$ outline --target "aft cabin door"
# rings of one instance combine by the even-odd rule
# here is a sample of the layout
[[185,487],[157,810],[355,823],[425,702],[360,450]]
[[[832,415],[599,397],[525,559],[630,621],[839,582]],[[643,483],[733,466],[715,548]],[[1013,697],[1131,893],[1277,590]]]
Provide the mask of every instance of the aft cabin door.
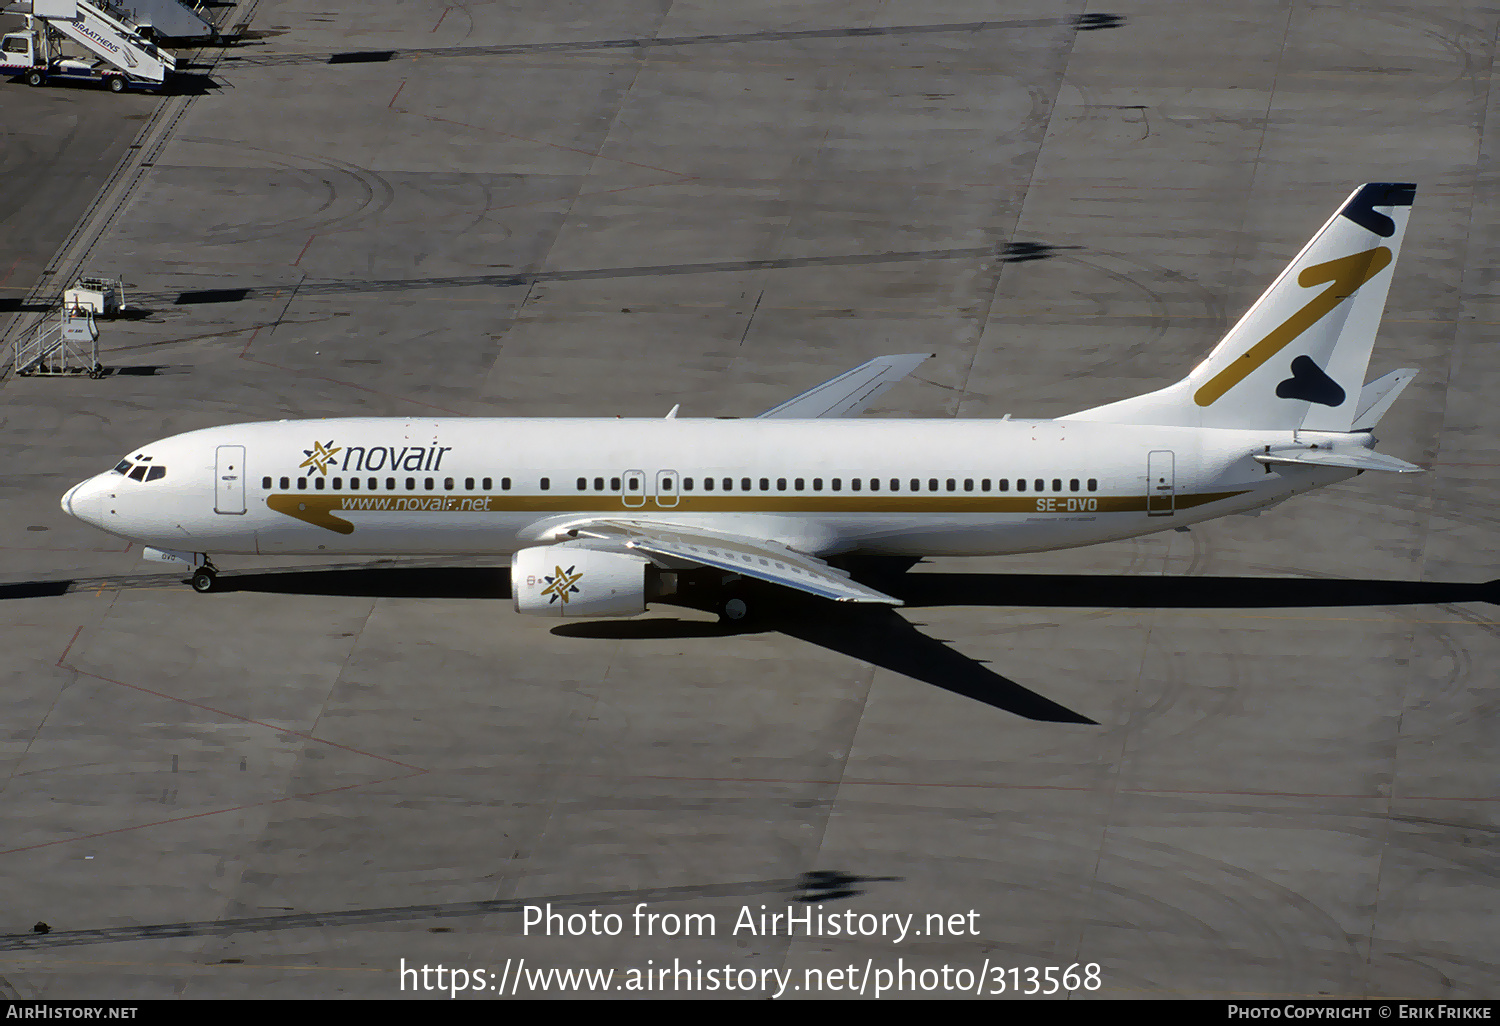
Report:
[[245,448],[241,446],[218,446],[216,452],[216,486],[215,511],[220,514],[245,514],[244,463]]
[[1148,457],[1146,509],[1148,516],[1169,516],[1175,513],[1175,459],[1173,451],[1151,451]]

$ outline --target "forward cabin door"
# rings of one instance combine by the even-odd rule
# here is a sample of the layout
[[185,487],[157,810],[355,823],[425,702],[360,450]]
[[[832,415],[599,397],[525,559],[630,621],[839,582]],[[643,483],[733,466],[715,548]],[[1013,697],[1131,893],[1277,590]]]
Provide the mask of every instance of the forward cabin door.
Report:
[[221,514],[244,514],[246,510],[245,502],[244,471],[245,448],[241,446],[228,445],[216,447],[215,512]]
[[1148,516],[1169,516],[1175,513],[1175,457],[1172,451],[1158,450],[1149,453],[1148,462],[1146,509]]

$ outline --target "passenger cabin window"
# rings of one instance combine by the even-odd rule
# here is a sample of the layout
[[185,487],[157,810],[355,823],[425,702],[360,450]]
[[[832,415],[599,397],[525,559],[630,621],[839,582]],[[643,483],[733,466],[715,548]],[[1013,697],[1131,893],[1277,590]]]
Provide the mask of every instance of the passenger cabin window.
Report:
[[323,490],[325,487],[325,478],[319,477],[314,479],[314,486],[315,490]]
[[610,480],[610,491],[619,491],[621,482],[619,477],[612,477]]
[[1069,489],[1073,492],[1078,492],[1080,489],[1080,483],[1079,479],[1071,479],[1069,483]]
[[1017,483],[1017,491],[1022,492],[1026,491],[1026,479],[1018,479],[1016,485]]
[[601,477],[595,477],[593,483],[594,491],[604,491],[604,479]]
[[840,478],[834,478],[831,482],[831,490],[836,492],[841,490],[842,483]]
[[407,491],[414,491],[416,488],[416,479],[412,477],[407,477],[405,485]]
[[705,477],[703,480],[703,489],[706,491],[714,491],[714,479],[710,477]]
[[465,478],[465,491],[473,491],[475,486],[475,479],[471,478]]
[[578,477],[576,483],[576,489],[581,492],[586,490],[587,486],[587,479],[583,477]]
[[1087,486],[1088,491],[1092,492],[1097,490],[1097,479],[1088,479]]
[[1062,491],[1062,483],[1061,479],[1052,479],[1052,489],[1054,492],[1058,492]]
[[272,486],[272,477],[263,477],[262,482],[262,489],[270,489]]
[[937,479],[929,479],[928,484],[928,490],[937,492],[939,484]]
[[394,491],[397,486],[397,480],[394,478],[386,478],[386,489]]
[[685,491],[689,491],[693,490],[694,482],[694,478],[688,477],[683,479],[682,484],[682,489]]
[[1045,484],[1044,479],[1034,479],[1034,490],[1039,492],[1044,490]]
[[544,491],[550,490],[550,478],[544,477],[540,479],[540,489]]
[[290,487],[290,481],[288,477],[280,477],[280,488],[287,491]]
[[368,490],[378,490],[379,481],[378,478],[372,477],[367,479],[367,486]]
[[1004,492],[1009,491],[1009,479],[999,479],[997,483],[999,491]]
[[434,490],[434,478],[424,478],[424,489],[428,491]]
[[454,490],[455,482],[453,478],[444,478],[444,491],[450,491]]
[[299,491],[306,490],[307,486],[307,480],[304,476],[297,479],[297,488]]
[[741,489],[744,491],[751,491],[751,479],[747,477],[741,479]]
[[507,477],[501,479],[501,488],[504,492],[510,490],[512,486],[511,479]]

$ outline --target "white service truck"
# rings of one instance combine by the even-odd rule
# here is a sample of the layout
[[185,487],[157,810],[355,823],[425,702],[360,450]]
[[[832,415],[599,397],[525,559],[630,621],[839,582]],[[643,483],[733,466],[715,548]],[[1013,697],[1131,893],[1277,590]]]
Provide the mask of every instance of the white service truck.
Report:
[[98,81],[117,94],[128,88],[160,88],[176,64],[175,57],[144,37],[104,0],[32,0],[24,31],[9,33],[0,38],[0,75],[23,78],[29,85],[42,86],[53,80]]

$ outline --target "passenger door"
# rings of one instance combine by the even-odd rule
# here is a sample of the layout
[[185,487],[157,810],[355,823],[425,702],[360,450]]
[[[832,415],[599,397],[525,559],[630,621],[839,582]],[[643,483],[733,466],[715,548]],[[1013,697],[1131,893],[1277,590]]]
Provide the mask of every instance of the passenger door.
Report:
[[1148,458],[1146,509],[1148,516],[1169,516],[1175,513],[1175,457],[1172,451],[1159,450],[1150,452]]
[[244,464],[245,450],[243,446],[226,445],[217,447],[216,453],[215,498],[215,512],[221,514],[242,514],[246,513],[244,479]]

